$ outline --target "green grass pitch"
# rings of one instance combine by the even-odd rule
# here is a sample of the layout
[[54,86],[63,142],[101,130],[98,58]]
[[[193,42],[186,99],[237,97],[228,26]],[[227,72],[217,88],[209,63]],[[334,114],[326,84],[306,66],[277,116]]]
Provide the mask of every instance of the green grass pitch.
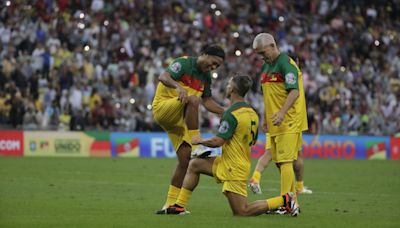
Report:
[[[311,195],[301,195],[299,200],[301,205],[302,213],[296,218],[288,216],[268,215],[246,218],[233,217],[227,201],[221,192],[221,185],[216,184],[212,178],[203,176],[188,205],[191,215],[175,216],[155,215],[154,212],[161,207],[164,202],[171,173],[176,161],[172,159],[119,159],[97,158],[18,158],[0,157],[0,227],[210,227],[312,227],[400,227],[400,161],[330,160],[305,160],[305,182],[315,193]],[[249,193],[249,201],[277,196],[279,187],[279,178],[277,169],[272,164],[264,174],[262,180],[263,196],[255,196]]]

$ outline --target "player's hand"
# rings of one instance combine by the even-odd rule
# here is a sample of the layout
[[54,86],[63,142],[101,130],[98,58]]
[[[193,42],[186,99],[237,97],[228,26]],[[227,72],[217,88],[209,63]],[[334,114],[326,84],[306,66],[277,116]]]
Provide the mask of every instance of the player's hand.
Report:
[[201,144],[201,143],[203,140],[200,135],[196,135],[198,136],[194,136],[192,139],[192,143],[193,145],[197,145]]
[[286,115],[282,112],[280,111],[276,113],[275,113],[271,116],[272,122],[274,126],[279,126],[282,122],[284,119],[284,115]]
[[181,86],[177,86],[179,87],[176,87],[176,91],[177,91],[179,95],[178,100],[179,100],[183,103],[186,104],[187,100],[187,91],[183,88]]

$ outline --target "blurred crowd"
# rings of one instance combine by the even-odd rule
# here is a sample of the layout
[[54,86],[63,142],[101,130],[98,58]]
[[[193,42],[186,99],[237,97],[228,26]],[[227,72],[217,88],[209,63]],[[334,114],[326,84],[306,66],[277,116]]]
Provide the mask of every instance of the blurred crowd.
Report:
[[[319,134],[348,134],[391,135],[400,131],[400,7],[398,0],[380,0],[376,1],[360,0],[217,0],[213,1],[175,0],[16,0],[0,2],[0,128],[19,129],[143,131],[161,131],[152,118],[151,104],[157,83],[157,77],[174,58],[184,55],[198,55],[202,46],[208,43],[222,44],[228,55],[223,66],[213,73],[213,95],[217,102],[226,105],[225,87],[228,77],[237,74],[250,74],[256,82],[247,100],[263,116],[263,102],[259,81],[259,72],[263,61],[250,49],[255,35],[261,32],[268,32],[275,35],[281,50],[297,57],[303,73],[307,104],[310,133]],[[204,131],[215,129],[218,124],[218,117],[201,108],[201,124]]]

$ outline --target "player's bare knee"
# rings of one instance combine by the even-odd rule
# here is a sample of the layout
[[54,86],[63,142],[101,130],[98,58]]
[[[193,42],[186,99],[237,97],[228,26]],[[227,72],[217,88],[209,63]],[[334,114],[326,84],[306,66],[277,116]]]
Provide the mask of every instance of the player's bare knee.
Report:
[[195,96],[190,96],[188,97],[188,101],[187,105],[189,105],[195,107],[199,107],[200,103],[201,102],[199,97]]
[[178,167],[186,170],[188,167],[190,163],[190,159],[179,159],[178,162]]
[[191,160],[190,161],[188,168],[188,171],[193,172],[197,172],[199,169],[201,160],[199,158],[195,158]]
[[299,150],[298,153],[298,159],[303,159],[303,154],[302,150]]
[[233,215],[236,216],[249,216],[249,212],[245,209],[247,208],[240,208],[237,210],[233,211]]
[[293,162],[295,168],[298,167],[304,166],[303,165],[304,163],[302,159],[298,159]]
[[183,170],[187,170],[188,166],[189,163],[181,162],[179,163],[178,164],[179,169]]

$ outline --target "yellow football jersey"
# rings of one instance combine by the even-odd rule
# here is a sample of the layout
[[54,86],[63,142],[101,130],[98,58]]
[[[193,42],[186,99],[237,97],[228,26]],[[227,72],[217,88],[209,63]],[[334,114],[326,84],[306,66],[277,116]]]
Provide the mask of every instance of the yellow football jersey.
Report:
[[[300,70],[294,60],[290,58],[287,54],[281,53],[275,61],[271,64],[265,63],[262,68],[261,81],[264,100],[265,112],[268,128],[268,132],[272,136],[287,133],[299,133],[308,129],[305,97],[301,71]],[[290,89],[298,89],[300,94],[293,105],[286,114],[282,123],[278,126],[274,126],[272,122],[271,116],[279,111],[286,101]]]
[[216,176],[220,181],[237,180],[248,180],[251,164],[250,165],[251,146],[256,143],[258,135],[258,129],[259,121],[257,113],[245,102],[239,102],[234,104],[225,111],[221,119],[220,125],[217,136],[227,140],[222,148],[222,152],[221,159],[216,171]]
[[[167,71],[175,81],[176,80],[188,93],[188,96],[207,97],[211,96],[211,76],[209,72],[200,72],[197,68],[197,57],[188,57],[186,56],[175,59],[166,69],[166,73]],[[166,99],[175,98],[179,95],[175,89],[166,86],[162,83],[158,83],[158,84],[153,102],[153,106],[157,105],[161,101]]]

